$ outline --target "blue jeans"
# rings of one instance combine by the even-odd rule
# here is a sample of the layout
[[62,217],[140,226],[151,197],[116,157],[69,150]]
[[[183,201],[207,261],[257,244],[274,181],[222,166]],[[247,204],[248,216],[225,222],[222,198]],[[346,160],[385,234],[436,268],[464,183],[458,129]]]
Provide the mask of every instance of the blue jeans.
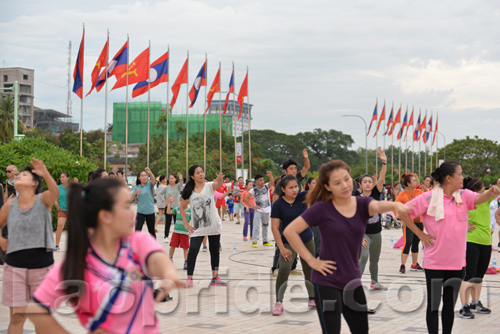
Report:
[[248,213],[246,209],[245,208],[244,215],[244,216],[243,236],[246,237],[247,237],[248,231],[248,227],[250,227],[250,237],[252,237],[253,231],[254,210],[254,209],[253,209],[250,208]]

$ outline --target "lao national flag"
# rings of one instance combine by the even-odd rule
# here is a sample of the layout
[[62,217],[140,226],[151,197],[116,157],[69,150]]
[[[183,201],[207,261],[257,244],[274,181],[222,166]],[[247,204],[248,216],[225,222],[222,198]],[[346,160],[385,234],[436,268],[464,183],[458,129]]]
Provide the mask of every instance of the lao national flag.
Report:
[[[150,88],[156,87],[158,85],[163,82],[168,82],[168,56],[169,58],[168,51],[167,52],[151,64],[150,68],[149,79],[150,84],[149,85]],[[132,96],[134,98],[147,92],[148,90],[148,80],[142,81],[135,85],[133,89]]]
[[205,61],[197,76],[189,93],[189,97],[191,101],[189,108],[193,107],[198,95],[201,86],[206,86],[206,61]]
[[73,91],[81,100],[83,97],[83,79],[84,57],[84,42],[85,30],[84,30],[76,62],[73,75],[74,80]]
[[421,116],[421,112],[419,112],[419,116],[417,121],[416,124],[414,132],[413,139],[414,141],[418,141],[420,138],[420,130]]
[[400,130],[397,136],[397,138],[399,141],[402,137],[404,130],[407,125],[407,121],[408,111],[407,109],[404,117],[403,122],[401,126]]
[[410,126],[414,125],[413,118],[414,113],[414,109],[413,108],[411,114],[410,119],[406,128],[405,137],[404,136],[404,140],[405,142],[407,137],[408,131]]
[[377,124],[377,128],[375,133],[373,137],[376,137],[377,134],[381,125],[381,124],[385,122],[385,100],[384,103],[383,109],[380,116]]
[[226,114],[228,102],[229,100],[230,93],[234,93],[234,69],[233,67],[233,71],[231,75],[229,86],[229,90],[226,96],[225,102],[224,105],[224,110],[223,115]]
[[384,135],[387,135],[389,132],[392,125],[393,119],[393,108],[392,106],[391,110],[387,123],[386,127],[387,127],[385,132]]
[[429,139],[430,134],[432,131],[432,114],[430,118],[429,117],[429,122],[428,122],[425,130],[424,143],[426,143]]
[[367,137],[371,129],[372,123],[375,121],[377,121],[377,107],[378,103],[377,101],[373,112],[371,121],[366,135]]
[[106,81],[106,70],[107,72],[107,76],[108,78],[114,75],[118,76],[126,72],[127,67],[128,47],[128,40],[112,59],[110,63],[107,66],[105,71],[100,74],[96,85],[96,89],[99,93],[103,86]]
[[427,120],[426,116],[428,115],[425,115],[423,120],[422,121],[419,126],[420,136],[420,137],[424,142],[425,144],[425,129]]

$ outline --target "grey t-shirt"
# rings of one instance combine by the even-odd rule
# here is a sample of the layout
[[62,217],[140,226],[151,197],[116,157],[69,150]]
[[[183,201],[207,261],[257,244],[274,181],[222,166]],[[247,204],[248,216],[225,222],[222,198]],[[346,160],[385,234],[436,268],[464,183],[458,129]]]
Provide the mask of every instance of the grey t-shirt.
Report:
[[[174,200],[171,206],[172,208],[176,208],[180,207],[180,202],[181,190],[183,186],[182,182],[178,182],[173,188],[172,186],[168,185],[163,188],[158,192],[157,197],[159,200],[163,201],[163,200],[168,202],[170,196],[172,196]],[[163,203],[163,208],[167,206]]]

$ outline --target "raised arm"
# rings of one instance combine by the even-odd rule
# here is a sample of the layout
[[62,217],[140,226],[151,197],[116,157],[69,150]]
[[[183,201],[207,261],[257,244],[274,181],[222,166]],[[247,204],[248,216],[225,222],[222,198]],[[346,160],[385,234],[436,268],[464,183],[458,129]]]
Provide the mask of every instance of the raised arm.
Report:
[[491,198],[499,197],[500,193],[500,177],[497,181],[497,185],[496,186],[492,186],[488,192],[485,192],[475,197],[474,204],[477,205],[481,204],[487,201]]
[[384,183],[385,183],[385,179],[387,168],[387,158],[384,151],[380,148],[378,150],[379,158],[382,162],[382,166],[380,172],[380,174],[376,184],[377,188],[380,193],[382,192]]
[[57,199],[59,195],[59,190],[56,182],[51,176],[43,162],[40,160],[33,158],[31,163],[34,168],[33,172],[43,178],[48,186],[48,190],[43,192],[41,196],[41,199],[46,207],[50,210],[52,206]]
[[307,173],[310,168],[310,161],[308,157],[308,154],[307,149],[304,149],[303,152],[304,161],[304,165],[300,173],[303,178],[307,175]]
[[212,185],[214,191],[220,187],[223,183],[224,174],[222,173],[216,173],[217,176]]
[[266,173],[270,179],[270,181],[268,183],[269,188],[274,187],[274,179],[273,175],[271,171],[267,171]]
[[154,185],[156,183],[156,179],[154,175],[149,167],[147,167],[146,166],[145,171],[149,176],[150,178],[150,182]]

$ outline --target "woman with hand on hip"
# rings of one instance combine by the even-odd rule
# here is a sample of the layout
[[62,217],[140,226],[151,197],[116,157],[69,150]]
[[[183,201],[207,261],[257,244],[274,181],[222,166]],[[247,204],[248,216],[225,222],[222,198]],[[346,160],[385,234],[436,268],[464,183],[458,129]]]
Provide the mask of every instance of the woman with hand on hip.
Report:
[[[462,189],[463,183],[462,169],[458,162],[446,161],[431,174],[437,184],[432,190],[421,195],[406,204],[413,208],[407,214],[403,213],[400,216],[409,229],[418,236],[424,246],[423,267],[425,271],[427,291],[427,306],[426,317],[427,327],[430,334],[438,333],[439,323],[439,306],[442,298],[443,304],[441,315],[443,334],[452,333],[456,297],[465,274],[468,221],[469,210],[476,210],[476,206],[500,194],[500,190],[497,186],[493,186],[488,193],[479,194],[467,189]],[[419,216],[421,217],[427,234],[418,228],[412,220]]]
[[[223,184],[223,174],[217,174],[217,178],[212,182],[205,182],[205,175],[202,167],[198,165],[193,165],[189,170],[189,179],[185,186],[181,196],[181,202],[180,211],[183,222],[191,237],[187,261],[187,287],[193,287],[193,275],[198,254],[204,237],[208,236],[212,273],[211,285],[222,286],[228,285],[218,277],[220,257],[220,241],[222,226],[221,219],[217,212],[214,195],[215,191]],[[191,220],[189,224],[186,215],[186,211],[190,203],[191,211]]]
[[[315,303],[323,333],[340,333],[341,327],[341,315],[343,315],[352,333],[368,333],[368,323],[366,299],[361,282],[361,275],[359,267],[359,262],[362,241],[365,233],[368,219],[375,214],[393,210],[400,212],[410,209],[401,203],[381,201],[375,201],[370,197],[353,196],[353,183],[348,165],[340,160],[333,160],[321,166],[316,186],[306,197],[307,203],[310,207],[299,217],[294,220],[283,232],[290,245],[312,268],[311,279],[315,287]],[[321,234],[321,243],[320,258],[315,258],[307,248],[299,235],[311,226],[318,226]]]
[[148,230],[151,235],[156,238],[155,229],[155,211],[154,202],[153,185],[156,181],[154,175],[147,166],[144,170],[139,172],[137,176],[136,185],[132,192],[132,201],[136,196],[138,199],[136,221],[135,231],[141,231],[145,220],[147,225]]
[[[51,268],[54,262],[53,251],[55,247],[52,226],[51,209],[58,196],[59,192],[56,182],[51,176],[43,162],[34,158],[30,161],[33,167],[27,167],[19,173],[16,179],[15,186],[18,195],[8,199],[0,211],[0,229],[8,223],[9,231],[9,239],[3,279],[2,304],[10,308],[10,322],[8,328],[8,333],[22,333],[24,323],[27,317],[26,308],[33,294]],[[42,192],[42,177],[48,186],[48,191]]]

